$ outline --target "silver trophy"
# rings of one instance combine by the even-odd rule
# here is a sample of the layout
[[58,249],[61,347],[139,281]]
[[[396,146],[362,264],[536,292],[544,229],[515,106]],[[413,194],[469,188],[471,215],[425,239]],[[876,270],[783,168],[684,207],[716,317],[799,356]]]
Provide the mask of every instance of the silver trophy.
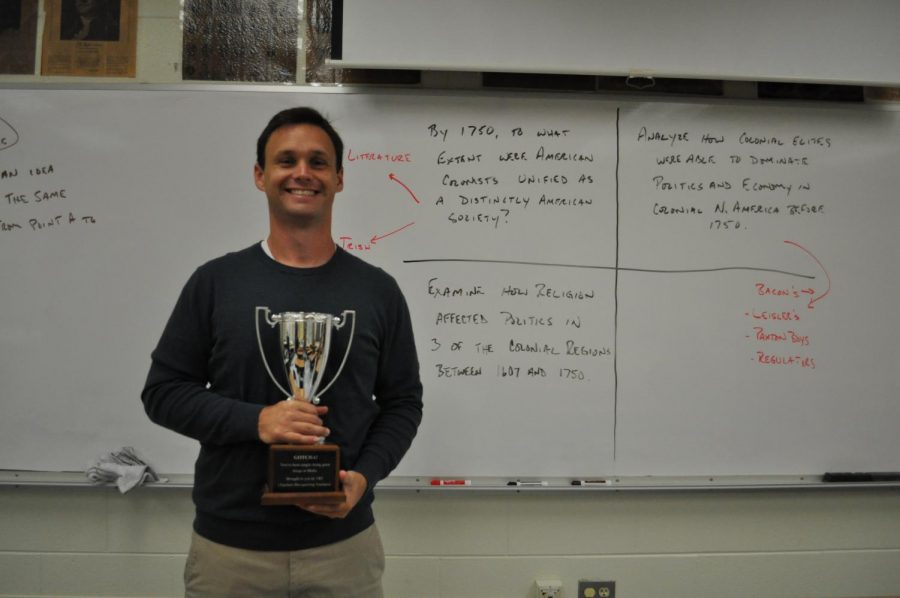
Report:
[[[346,310],[339,317],[317,312],[286,312],[272,315],[268,307],[256,307],[256,331],[259,348],[266,370],[278,389],[283,392],[288,400],[299,397],[318,406],[321,396],[331,387],[342,371],[349,355],[356,323],[356,311]],[[339,483],[340,455],[339,447],[320,439],[317,445],[277,444],[269,446],[268,483],[261,502],[265,505],[282,505],[303,502],[343,502],[344,496]],[[259,324],[261,316],[270,327],[277,327],[281,360],[290,391],[282,385],[272,371],[266,358]],[[347,323],[351,321],[346,351],[337,370],[329,383],[321,389],[324,372],[331,348],[333,330],[341,330]]]
[[[340,317],[318,312],[287,312],[272,315],[268,307],[257,307],[256,327],[257,337],[262,358],[267,371],[275,384],[289,399],[299,396],[314,404],[319,404],[321,395],[328,390],[340,374],[349,355],[355,328],[355,311],[345,310]],[[278,327],[281,352],[284,371],[291,390],[285,389],[275,376],[270,368],[263,349],[259,325],[260,314],[270,327]],[[346,324],[348,319],[352,320],[347,348],[337,371],[328,385],[319,390],[331,347],[332,330],[339,330]]]

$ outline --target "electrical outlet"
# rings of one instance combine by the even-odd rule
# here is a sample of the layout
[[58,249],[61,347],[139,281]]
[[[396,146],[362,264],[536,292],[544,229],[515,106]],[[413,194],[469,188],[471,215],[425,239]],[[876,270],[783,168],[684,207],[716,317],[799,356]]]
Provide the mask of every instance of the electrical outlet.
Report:
[[537,598],[562,598],[562,583],[556,579],[539,579],[534,581],[537,589]]
[[578,598],[615,598],[615,581],[597,581],[579,580],[578,585]]

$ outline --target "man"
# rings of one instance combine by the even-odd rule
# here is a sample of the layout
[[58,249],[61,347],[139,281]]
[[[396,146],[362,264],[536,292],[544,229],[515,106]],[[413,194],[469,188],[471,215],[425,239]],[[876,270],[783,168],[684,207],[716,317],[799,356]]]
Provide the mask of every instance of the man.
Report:
[[[331,237],[333,198],[343,189],[342,142],[328,121],[312,108],[293,108],[276,114],[258,139],[254,179],[267,198],[270,228],[267,240],[209,262],[197,269],[185,286],[157,346],[142,398],[149,417],[159,424],[200,441],[201,449],[196,463],[193,497],[196,508],[194,534],[185,572],[186,593],[190,596],[380,596],[384,557],[371,509],[373,487],[397,465],[416,433],[422,413],[422,389],[408,308],[398,286],[388,274],[339,249]],[[300,311],[339,314],[348,308],[357,311],[353,341],[342,330],[333,335],[332,357],[343,357],[347,342],[351,342],[348,362],[318,407],[303,400],[285,400],[267,374],[259,352],[255,328],[256,306],[268,306],[273,312]],[[323,437],[341,447],[341,479],[347,501],[334,505],[260,506],[266,475],[267,445],[275,443],[311,444]],[[337,369],[333,359],[326,368],[326,378]]]

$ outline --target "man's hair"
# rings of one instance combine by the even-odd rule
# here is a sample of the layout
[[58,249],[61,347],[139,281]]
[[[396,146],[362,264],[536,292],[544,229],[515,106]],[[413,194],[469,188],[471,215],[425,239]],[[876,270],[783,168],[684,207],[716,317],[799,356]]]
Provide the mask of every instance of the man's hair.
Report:
[[257,162],[261,168],[265,168],[265,148],[270,137],[274,131],[284,126],[301,125],[312,125],[321,128],[330,138],[334,146],[336,157],[336,169],[340,172],[342,165],[343,143],[339,135],[328,120],[315,109],[307,107],[296,107],[281,111],[273,116],[259,137],[257,143]]

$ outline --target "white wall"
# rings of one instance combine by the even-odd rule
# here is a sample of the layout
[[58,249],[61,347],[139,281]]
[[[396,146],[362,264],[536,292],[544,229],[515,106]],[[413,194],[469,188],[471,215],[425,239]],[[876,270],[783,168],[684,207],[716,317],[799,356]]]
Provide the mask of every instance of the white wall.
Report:
[[[578,578],[615,579],[618,597],[665,598],[753,596],[782,597],[849,597],[900,596],[900,491],[886,489],[718,492],[606,492],[574,495],[565,493],[380,493],[375,507],[389,560],[384,584],[389,598],[522,598],[531,596],[535,577],[556,577],[564,583],[564,598],[575,597]],[[0,596],[176,596],[182,593],[181,577],[193,513],[188,489],[140,488],[123,497],[109,488],[0,486]],[[179,0],[140,0],[137,82],[176,82],[180,80]],[[32,76],[0,76],[0,82],[67,80]]]
[[[900,595],[900,491],[805,490],[769,492],[607,492],[575,496],[568,494],[460,493],[410,494],[383,491],[376,500],[376,511],[388,558],[385,580],[386,595],[392,598],[530,598],[535,577],[557,577],[563,584],[566,598],[575,597],[578,578],[615,579],[619,597],[847,597]],[[188,489],[140,488],[125,496],[106,488],[0,487],[0,595],[175,596],[182,594],[181,577],[193,513]]]

